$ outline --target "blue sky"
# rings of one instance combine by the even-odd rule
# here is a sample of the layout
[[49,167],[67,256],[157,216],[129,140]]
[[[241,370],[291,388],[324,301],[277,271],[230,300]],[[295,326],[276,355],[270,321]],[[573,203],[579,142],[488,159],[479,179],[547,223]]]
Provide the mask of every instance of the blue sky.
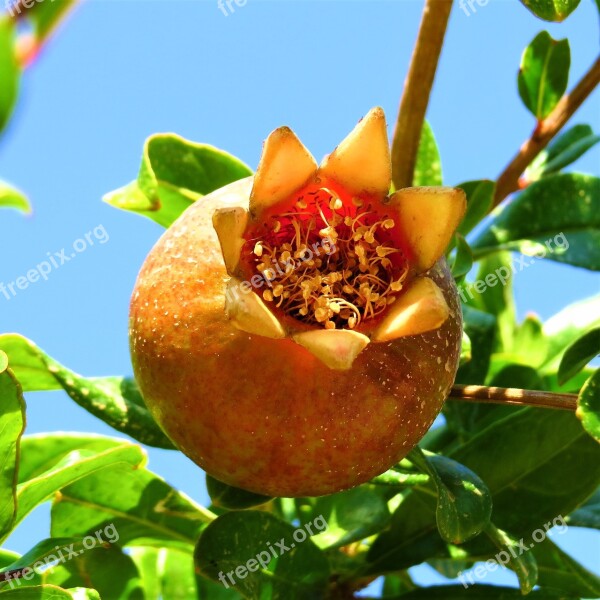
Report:
[[[153,222],[111,208],[100,201],[103,194],[135,178],[144,139],[152,133],[172,131],[192,140],[211,143],[234,154],[255,168],[264,137],[278,125],[290,125],[319,159],[333,148],[371,106],[381,105],[393,123],[420,17],[421,1],[249,1],[225,17],[215,1],[127,1],[89,0],[74,12],[23,81],[21,102],[7,133],[0,142],[0,175],[28,192],[35,209],[31,218],[3,210],[0,222],[0,281],[11,281],[100,226],[109,239],[90,245],[72,260],[8,301],[0,295],[0,330],[23,333],[68,367],[87,375],[131,374],[127,342],[128,301],[139,267],[162,230]],[[428,115],[440,146],[445,183],[451,185],[470,179],[495,178],[531,131],[534,121],[517,97],[516,76],[522,50],[540,30],[546,29],[556,38],[569,37],[572,53],[571,84],[592,64],[598,47],[598,14],[592,0],[583,0],[578,10],[563,24],[544,24],[514,0],[492,0],[468,16],[455,4]],[[570,302],[598,291],[597,275],[541,260],[514,280],[520,317],[531,310],[546,318]],[[76,406],[63,393],[37,393],[28,395],[29,432],[76,430],[114,434],[111,430]],[[150,450],[150,467],[196,499],[207,502],[202,473],[181,454]],[[573,529],[556,540],[589,568],[598,570],[598,535]],[[42,507],[15,533],[7,546],[23,552],[48,533],[48,507]],[[587,122],[600,130],[600,97],[597,91],[571,122]],[[577,170],[598,173],[600,151],[597,147],[577,163]],[[442,581],[424,567],[415,571],[419,581]],[[511,574],[492,575],[485,580],[515,582]]]

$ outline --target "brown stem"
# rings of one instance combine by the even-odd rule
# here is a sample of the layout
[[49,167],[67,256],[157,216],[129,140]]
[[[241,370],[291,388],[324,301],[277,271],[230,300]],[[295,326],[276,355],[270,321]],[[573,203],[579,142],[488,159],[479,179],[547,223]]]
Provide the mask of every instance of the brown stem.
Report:
[[528,166],[535,158],[549,143],[586,99],[600,82],[600,59],[599,57],[572,90],[571,92],[563,96],[554,109],[546,118],[539,122],[531,136],[521,147],[519,151],[498,178],[493,208],[501,202],[511,193],[519,189],[519,178]]
[[555,393],[543,391],[536,391],[513,388],[504,388],[473,385],[454,385],[450,394],[450,399],[473,402],[494,403],[507,405],[532,406],[547,408],[569,410],[575,411],[577,407],[577,394]]
[[412,185],[422,126],[424,120],[448,21],[452,5],[452,0],[426,0],[421,23],[412,57],[408,74],[405,83],[392,143],[392,165],[394,187],[398,189]]

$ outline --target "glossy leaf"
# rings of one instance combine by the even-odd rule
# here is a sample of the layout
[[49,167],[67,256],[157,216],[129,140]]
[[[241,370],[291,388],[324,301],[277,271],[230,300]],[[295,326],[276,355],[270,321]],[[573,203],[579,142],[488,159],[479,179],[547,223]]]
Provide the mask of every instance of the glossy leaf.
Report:
[[0,590],[0,600],[100,600],[100,596],[94,589],[78,588],[68,590],[52,585],[37,586]]
[[[19,485],[17,489],[17,513],[15,521],[16,526],[25,516],[39,504],[48,500],[57,492],[76,481],[112,465],[123,464],[126,471],[138,467],[145,462],[145,455],[139,446],[123,442],[120,446],[101,452],[96,453],[88,450],[76,451],[71,452],[50,470]],[[58,537],[75,537],[70,535],[59,535]]]
[[[15,188],[0,180],[0,208],[13,208],[28,213],[31,211],[29,203],[25,195]],[[2,95],[2,91],[0,89],[0,96]]]
[[18,477],[18,465],[20,453],[20,440],[25,428],[25,405],[20,386],[11,370],[7,369],[6,355],[0,352],[0,419],[0,540],[5,538],[11,530],[15,522],[17,514],[17,496],[16,489]]
[[594,328],[583,335],[566,349],[561,360],[558,372],[558,380],[561,385],[581,371],[592,359],[600,354],[600,328]]
[[489,490],[482,480],[474,473],[455,461],[440,455],[431,455],[425,456],[420,450],[416,449],[410,453],[409,457],[424,471],[430,475],[437,491],[436,521],[440,534],[445,541],[456,544],[463,543],[482,532],[489,522],[492,510],[492,500]]
[[105,195],[104,201],[115,207],[135,212],[148,217],[165,227],[169,227],[187,207],[205,195],[230,183],[252,175],[252,171],[238,159],[216,147],[191,142],[173,134],[157,134],[149,137],[144,146],[142,162],[137,181]]
[[222,598],[240,598],[235,592],[226,595],[219,596],[220,587],[225,595],[227,592],[222,585],[205,580],[201,583],[210,586],[210,593],[205,589],[200,594],[197,586],[192,551],[184,552],[167,548],[140,547],[130,547],[129,552],[136,565],[142,581],[146,600],[175,599],[214,598],[218,600]]
[[575,125],[560,135],[550,144],[546,150],[542,152],[534,162],[527,170],[526,175],[527,180],[532,181],[556,172],[573,163],[593,146],[600,141],[600,136],[594,134],[590,125]]
[[[315,544],[322,548],[338,548],[378,533],[388,525],[390,514],[386,498],[379,487],[364,485],[342,492],[313,499],[306,499],[306,503],[311,503],[310,511],[300,515],[300,522],[302,526],[309,527],[314,534],[312,539]],[[314,526],[314,519],[318,520]],[[400,473],[396,473],[400,479]]]
[[[124,546],[138,542],[151,545],[185,548],[190,550],[206,523],[213,519],[214,515],[171,486],[155,474],[143,468],[133,469],[118,465],[87,477],[63,489],[60,496],[53,503],[51,517],[51,534],[58,537],[73,537],[82,536],[112,523],[119,533],[119,544]],[[113,493],[118,488],[119,494]]]
[[555,22],[561,22],[575,10],[579,4],[580,0],[520,0],[534,15],[544,20]]
[[544,323],[543,331],[548,343],[546,355],[542,365],[544,373],[557,372],[567,347],[576,341],[583,333],[600,326],[600,294],[571,304],[553,316]]
[[80,555],[56,566],[49,573],[44,575],[44,582],[65,588],[82,587],[92,587],[99,593],[101,598],[106,598],[112,600],[145,600],[142,584],[137,568],[133,560],[118,547],[114,546],[103,547],[99,546],[82,552]]
[[435,138],[431,127],[426,120],[423,124],[417,155],[413,179],[413,186],[442,186],[442,174],[441,159]]
[[455,242],[456,249],[453,263],[452,264],[451,271],[454,278],[457,282],[463,280],[466,275],[468,274],[472,267],[473,263],[473,256],[469,244],[461,234],[457,233],[455,236],[456,244]]
[[50,357],[29,340],[17,334],[0,335],[0,348],[8,355],[16,375],[26,392],[62,389],[79,405],[118,431],[124,433],[145,444],[162,448],[173,449],[172,444],[156,423],[145,405],[135,381],[131,378],[119,377],[85,378],[68,369]]
[[460,296],[472,306],[496,317],[497,333],[495,338],[494,351],[500,351],[512,345],[516,324],[516,312],[513,289],[513,282],[514,274],[518,273],[511,254],[507,252],[499,252],[481,259],[475,282],[466,286],[466,292]]
[[584,598],[600,598],[600,578],[586,569],[573,559],[548,538],[533,546],[533,553],[536,559],[539,576],[538,581],[541,586],[576,594]]
[[36,37],[43,40],[53,30],[68,11],[76,4],[76,0],[61,0],[49,2],[34,2],[27,11],[27,16],[32,22],[34,26]]
[[517,250],[529,256],[548,259],[594,270],[600,270],[600,179],[592,176],[577,174],[556,174],[542,179],[532,184],[527,188],[497,216],[471,245],[476,258],[503,249]]
[[600,369],[597,369],[594,374],[590,377],[581,390],[578,399],[577,417],[580,419],[585,429],[596,441],[600,442]]
[[483,384],[489,367],[491,355],[494,343],[496,320],[494,316],[485,312],[467,306],[463,306],[463,313],[465,325],[465,330],[471,341],[471,347],[472,357],[470,361],[460,367],[456,379],[457,383],[468,384]]
[[529,551],[523,552],[519,546],[519,542],[506,532],[499,529],[490,523],[485,531],[496,546],[500,553],[503,552],[509,560],[508,565],[517,575],[519,580],[521,592],[525,595],[532,591],[538,580],[538,569],[537,562],[533,553]]
[[523,53],[518,79],[519,94],[525,105],[538,120],[544,119],[554,108],[566,90],[570,66],[570,47],[567,39],[556,41],[546,31],[542,31],[534,39]]
[[223,508],[230,510],[236,510],[245,509],[264,504],[272,499],[271,497],[253,493],[245,490],[228,485],[214,478],[207,474],[206,479],[207,490],[214,505]]
[[[13,111],[17,99],[19,86],[20,72],[20,68],[17,63],[14,46],[16,31],[14,20],[7,18],[0,18],[0,69],[2,85],[0,85],[0,132],[4,129]],[[1,197],[3,192],[0,187],[0,207],[2,204]]]
[[230,587],[235,587],[245,598],[284,598],[320,600],[324,598],[329,575],[329,568],[326,556],[308,539],[300,543],[300,536],[292,526],[267,513],[254,511],[231,512],[221,516],[209,525],[203,532],[196,547],[195,556],[196,567],[201,574],[218,582],[220,573]]
[[487,215],[492,206],[496,185],[494,181],[488,180],[476,180],[466,182],[456,186],[464,190],[467,200],[467,207],[465,215],[457,230],[460,233],[465,236]]
[[[585,432],[573,414],[563,411],[543,411],[526,408],[515,411],[501,419],[494,420],[483,429],[475,432],[465,444],[449,451],[449,456],[474,472],[485,482],[492,495],[494,509],[493,520],[498,527],[515,535],[528,536],[537,528],[553,522],[557,515],[567,515],[595,491],[600,481],[600,447]],[[374,541],[368,553],[366,573],[374,575],[407,568],[430,558],[448,556],[448,548],[437,533],[435,516],[430,497],[414,488],[407,494],[394,513],[389,527]]]
[[567,517],[568,526],[593,528],[594,529],[600,529],[600,487],[598,490],[581,506]]

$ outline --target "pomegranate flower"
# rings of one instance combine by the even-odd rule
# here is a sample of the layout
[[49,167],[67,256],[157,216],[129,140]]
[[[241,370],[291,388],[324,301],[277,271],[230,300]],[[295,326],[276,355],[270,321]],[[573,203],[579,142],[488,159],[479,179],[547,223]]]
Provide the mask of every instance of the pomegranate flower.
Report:
[[291,338],[332,369],[347,370],[369,343],[382,343],[435,330],[447,320],[450,312],[443,293],[427,272],[439,261],[464,213],[466,204],[463,190],[444,187],[413,187],[391,192],[391,163],[384,112],[375,107],[319,166],[295,134],[287,127],[278,128],[268,136],[246,205],[216,209],[213,218],[229,279],[226,296],[226,312],[233,325],[242,331],[274,339]]

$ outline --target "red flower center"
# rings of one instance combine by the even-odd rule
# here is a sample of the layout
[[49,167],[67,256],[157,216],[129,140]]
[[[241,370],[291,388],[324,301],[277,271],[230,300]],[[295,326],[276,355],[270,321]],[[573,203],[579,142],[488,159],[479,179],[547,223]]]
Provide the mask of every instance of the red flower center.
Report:
[[394,302],[404,283],[408,273],[408,262],[393,217],[385,212],[380,203],[372,199],[352,197],[331,182],[326,186],[312,184],[299,191],[288,203],[280,204],[261,215],[261,223],[248,231],[242,254],[246,268],[255,276],[259,275],[264,281],[263,299],[284,313],[308,324],[318,323],[329,329],[340,328],[357,329],[366,322],[382,314],[388,306]]

